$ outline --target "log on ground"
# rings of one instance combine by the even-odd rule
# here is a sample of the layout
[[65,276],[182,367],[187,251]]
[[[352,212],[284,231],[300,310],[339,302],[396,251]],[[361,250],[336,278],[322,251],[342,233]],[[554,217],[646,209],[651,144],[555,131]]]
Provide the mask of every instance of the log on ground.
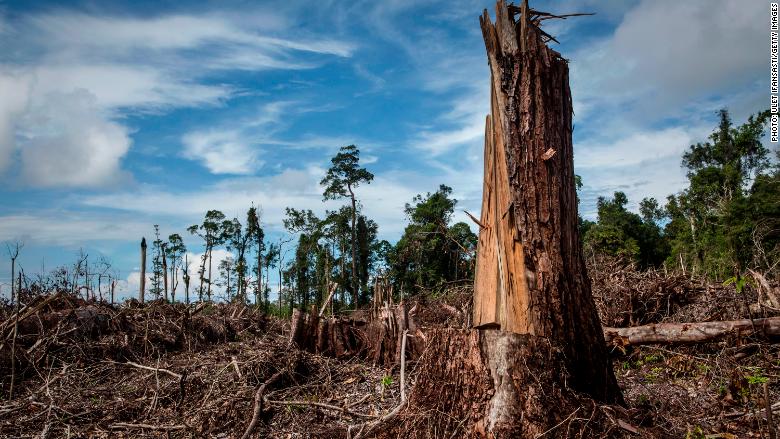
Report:
[[604,328],[604,333],[607,344],[615,346],[620,346],[654,344],[672,344],[699,343],[716,341],[730,335],[758,335],[770,337],[780,337],[780,317],[757,319],[745,319],[729,321],[700,322],[692,323],[662,323],[623,328]]

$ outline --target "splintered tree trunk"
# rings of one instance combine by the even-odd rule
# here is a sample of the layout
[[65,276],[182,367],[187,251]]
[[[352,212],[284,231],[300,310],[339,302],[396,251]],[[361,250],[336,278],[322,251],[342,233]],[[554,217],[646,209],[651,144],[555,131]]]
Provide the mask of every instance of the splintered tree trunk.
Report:
[[[566,437],[568,429],[580,430],[575,410],[582,407],[597,407],[593,402],[619,403],[623,400],[612,369],[588,279],[579,237],[572,145],[572,110],[567,61],[545,44],[551,38],[539,28],[540,18],[554,15],[531,10],[525,0],[520,7],[506,5],[505,0],[497,0],[495,25],[485,10],[480,20],[491,72],[491,113],[486,120],[484,193],[480,223],[474,298],[474,330],[435,330],[427,333],[427,349],[419,364],[421,377],[410,395],[408,414],[448,412],[448,416],[428,418],[428,431],[420,431],[403,422],[383,437],[428,437],[432,436],[510,438]],[[588,438],[601,424],[596,418],[579,432]]]
[[570,386],[604,402],[622,401],[606,349],[587,274],[579,237],[572,140],[572,101],[570,93],[567,61],[545,44],[546,34],[538,28],[537,12],[529,9],[526,1],[519,9],[498,1],[495,25],[485,11],[480,21],[491,70],[491,112],[486,125],[485,177],[482,222],[486,227],[480,234],[475,293],[475,325],[546,338],[563,351]]

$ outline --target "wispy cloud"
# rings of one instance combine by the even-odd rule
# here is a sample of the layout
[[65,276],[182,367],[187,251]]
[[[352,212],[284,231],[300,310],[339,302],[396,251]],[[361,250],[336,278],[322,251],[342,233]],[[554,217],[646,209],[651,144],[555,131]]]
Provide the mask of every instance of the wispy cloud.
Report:
[[[316,36],[284,38],[275,22],[285,22],[284,17],[269,13],[267,20],[248,27],[246,22],[218,14],[184,15],[165,15],[146,17],[89,14],[61,10],[25,16],[13,23],[4,22],[0,43],[13,45],[15,49],[4,54],[0,66],[0,88],[5,99],[0,108],[0,173],[19,157],[24,181],[39,186],[91,187],[113,183],[128,172],[122,169],[122,160],[132,145],[123,117],[138,112],[164,112],[177,108],[220,104],[241,93],[236,86],[209,79],[215,70],[241,71],[306,69],[320,65],[332,57],[349,58],[356,47],[350,42]],[[184,135],[185,156],[199,159],[214,173],[247,174],[259,166],[260,160],[241,132],[212,130]]]

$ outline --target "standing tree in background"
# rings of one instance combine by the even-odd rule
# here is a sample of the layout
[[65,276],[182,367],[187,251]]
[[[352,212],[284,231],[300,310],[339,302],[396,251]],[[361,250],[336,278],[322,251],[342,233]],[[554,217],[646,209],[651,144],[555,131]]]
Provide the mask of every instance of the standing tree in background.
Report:
[[[357,223],[358,265],[358,276],[360,288],[360,298],[362,303],[367,303],[369,299],[369,279],[375,260],[377,240],[378,226],[373,220],[368,219],[363,215],[359,215]],[[327,291],[327,285],[325,290]]]
[[322,235],[323,222],[310,210],[298,210],[291,208],[286,208],[287,218],[283,219],[285,227],[292,233],[299,233],[293,268],[297,290],[300,295],[302,308],[307,308],[309,302],[311,287],[317,284],[315,263],[319,248],[319,240]]
[[190,285],[189,265],[188,256],[185,251],[184,257],[183,272],[183,279],[185,286],[185,304],[189,305],[190,301],[189,289]]
[[[20,290],[15,290],[14,285],[15,277],[15,269],[16,261],[19,255],[20,250],[23,246],[23,244],[17,241],[12,244],[6,243],[7,252],[11,260],[12,269],[11,272],[11,295],[14,306],[14,313],[18,316],[20,308]],[[14,325],[11,352],[11,370],[9,396],[8,400],[12,400],[14,395],[15,370],[16,358],[16,343],[19,319],[14,319]]]
[[162,262],[163,246],[163,242],[160,237],[159,229],[159,225],[155,224],[154,227],[155,239],[153,243],[152,270],[152,276],[150,293],[154,295],[155,299],[159,299],[163,291],[163,281],[162,276],[165,275]]
[[[347,271],[348,238],[351,233],[350,227],[351,209],[347,206],[343,206],[335,211],[327,211],[325,219],[323,223],[323,235],[327,242],[330,241],[331,253],[333,256],[333,263],[329,264],[329,273],[333,274],[332,278],[339,286],[340,297],[338,301],[340,306],[344,306],[347,302],[345,297],[347,292],[353,292],[351,272]],[[338,302],[337,301],[334,295],[334,302]]]
[[[262,259],[258,259],[258,263],[264,262],[265,266],[265,285],[258,283],[259,287],[262,287],[262,294],[263,304],[266,312],[268,312],[270,302],[269,301],[270,285],[269,287],[270,275],[270,268],[275,267],[278,262],[279,264],[280,247],[274,243],[270,243],[267,247],[267,251],[263,254]],[[258,279],[260,279],[261,269],[258,267]],[[258,293],[258,299],[261,297]]]
[[351,227],[352,279],[354,307],[358,308],[358,292],[359,288],[357,266],[356,218],[357,214],[357,202],[354,189],[362,183],[370,183],[373,179],[374,175],[364,168],[359,167],[359,151],[355,145],[349,145],[341,148],[338,154],[331,159],[332,165],[325,177],[320,184],[326,187],[323,195],[324,199],[335,199],[349,197],[351,201]]
[[220,281],[215,285],[225,287],[225,301],[230,302],[235,298],[236,290],[236,286],[235,282],[231,282],[231,276],[235,269],[235,262],[231,255],[219,262],[218,270]]
[[284,268],[284,261],[289,250],[284,248],[284,245],[290,242],[292,240],[289,238],[284,240],[280,238],[278,246],[277,264],[279,279],[278,305],[279,309],[279,315],[282,316],[283,302],[282,298],[283,296],[283,290],[284,280],[283,276]]
[[597,223],[582,221],[588,225],[583,237],[585,248],[595,252],[621,257],[638,262],[640,268],[656,267],[663,263],[669,252],[668,243],[657,223],[662,212],[656,200],[651,198],[644,198],[640,204],[641,216],[627,209],[628,199],[625,193],[617,191],[611,200],[600,196],[597,202],[598,219]]
[[252,239],[254,244],[257,258],[257,275],[255,293],[255,300],[256,304],[260,297],[262,286],[262,261],[265,244],[264,237],[264,232],[260,223],[260,214],[257,208],[253,206],[247,211],[246,235]]
[[406,203],[405,212],[410,222],[400,240],[388,255],[388,264],[398,285],[399,291],[417,286],[425,288],[431,288],[443,283],[465,278],[470,272],[471,260],[476,244],[476,237],[465,223],[449,225],[457,200],[451,198],[452,188],[442,184],[436,192],[415,196],[411,203]]
[[139,300],[142,305],[145,300],[145,293],[146,271],[147,243],[144,236],[142,239],[140,246],[141,250],[140,278],[139,281]]
[[[199,225],[192,225],[187,230],[192,234],[201,237],[204,241],[204,252],[201,258],[201,265],[199,271],[200,282],[199,289],[199,300],[203,300],[203,292],[204,282],[208,282],[207,298],[211,301],[211,283],[212,261],[212,252],[215,246],[220,245],[222,237],[221,231],[221,225],[225,218],[224,214],[217,210],[209,210],[206,214],[203,223]],[[207,260],[208,262],[208,281],[205,277]]]
[[11,259],[11,296],[12,304],[16,299],[16,291],[14,285],[16,263],[20,250],[23,248],[24,244],[18,241],[11,243],[6,243],[6,249],[10,259]]
[[237,257],[235,261],[236,283],[236,301],[241,303],[246,304],[246,283],[247,267],[246,252],[250,243],[253,241],[257,228],[249,226],[251,207],[248,213],[248,225],[242,233],[242,224],[235,218],[231,221],[223,221],[223,234],[225,243],[228,250],[234,249],[237,253]]
[[[181,236],[178,234],[172,234],[168,236],[168,241],[166,245],[166,253],[170,262],[171,292],[171,301],[175,303],[175,297],[178,284],[178,270],[182,265],[182,256],[186,251],[186,247]],[[187,268],[184,266],[184,274],[186,275]]]
[[770,169],[769,152],[762,142],[770,111],[765,111],[749,117],[745,124],[735,128],[726,109],[719,111],[719,125],[706,142],[691,145],[683,156],[682,164],[687,170],[689,186],[678,194],[669,197],[666,208],[670,220],[664,228],[671,241],[672,253],[670,261],[684,260],[686,264],[716,278],[728,277],[745,269],[752,262],[754,245],[771,244],[773,233],[769,232],[770,242],[754,242],[753,232],[765,225],[777,224],[778,197],[772,187],[777,188],[777,181],[772,174],[765,172]]

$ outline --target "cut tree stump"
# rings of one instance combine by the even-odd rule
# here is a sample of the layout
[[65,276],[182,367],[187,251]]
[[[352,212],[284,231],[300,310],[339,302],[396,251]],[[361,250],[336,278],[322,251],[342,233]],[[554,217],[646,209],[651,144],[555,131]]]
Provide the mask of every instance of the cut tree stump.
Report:
[[[357,356],[370,361],[376,365],[394,366],[400,364],[401,342],[403,333],[406,329],[413,335],[419,332],[404,303],[392,306],[386,302],[384,306],[375,309],[370,313],[368,320],[350,319],[340,317],[320,318],[314,306],[308,314],[294,308],[291,321],[290,342],[303,350],[337,358],[349,358]],[[420,349],[417,340],[409,342],[406,351],[407,358],[416,358]]]
[[408,408],[383,427],[377,438],[398,438],[419,439],[436,437],[469,438],[589,438],[627,438],[632,436],[618,425],[629,417],[620,407],[609,407],[610,415],[605,415],[604,408],[588,397],[572,390],[565,384],[570,378],[566,371],[563,352],[543,337],[492,330],[433,329],[425,332],[428,342],[416,368],[417,378],[409,397]]

